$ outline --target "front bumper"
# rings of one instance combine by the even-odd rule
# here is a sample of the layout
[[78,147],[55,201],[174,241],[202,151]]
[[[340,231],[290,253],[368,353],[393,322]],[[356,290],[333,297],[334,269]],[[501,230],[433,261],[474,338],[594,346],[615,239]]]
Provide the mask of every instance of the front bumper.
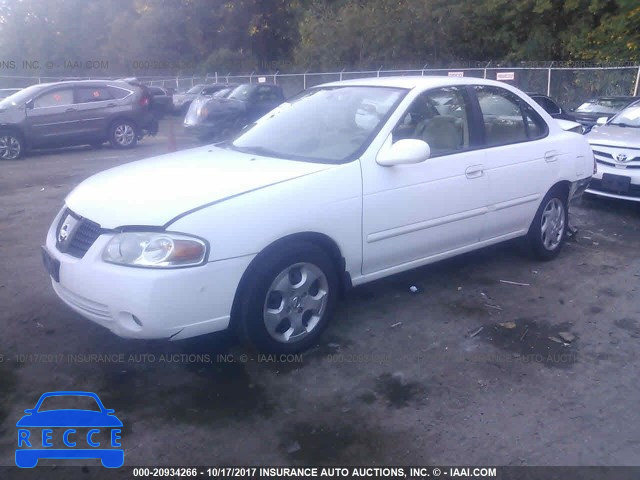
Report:
[[[619,168],[598,162],[598,171],[593,177],[586,191],[588,193],[604,197],[628,200],[640,202],[640,168]],[[623,193],[610,190],[604,188],[602,181],[603,174],[607,174],[623,176],[630,178],[630,183],[628,191]]]
[[107,328],[121,337],[146,339],[159,338],[181,339],[226,329],[229,325],[232,304],[240,279],[253,257],[249,256],[207,263],[198,267],[167,269],[136,268],[116,265],[102,262],[101,253],[113,234],[102,234],[80,259],[56,250],[55,233],[62,211],[54,221],[47,236],[46,248],[51,256],[60,262],[59,283],[52,279],[53,288],[60,299],[72,309],[84,317]]
[[200,137],[205,136],[211,136],[218,132],[218,126],[213,123],[186,123],[186,121],[183,125],[184,127],[184,131],[189,134]]

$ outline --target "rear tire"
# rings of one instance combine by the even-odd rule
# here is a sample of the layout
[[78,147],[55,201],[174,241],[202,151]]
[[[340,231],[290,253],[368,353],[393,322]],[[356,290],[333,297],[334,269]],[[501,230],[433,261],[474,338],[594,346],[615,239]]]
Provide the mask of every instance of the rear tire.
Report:
[[237,318],[232,319],[236,334],[243,343],[250,348],[269,353],[296,353],[307,349],[314,345],[329,321],[335,307],[339,292],[339,280],[335,266],[326,252],[314,244],[306,242],[296,242],[287,245],[275,252],[266,254],[256,269],[249,273],[248,280],[240,294],[241,295]]
[[137,144],[138,138],[138,134],[136,126],[130,120],[117,120],[112,125],[109,131],[109,141],[115,148],[124,149],[133,147]]
[[560,252],[566,237],[568,222],[568,204],[566,192],[560,188],[554,188],[547,193],[541,203],[530,227],[527,236],[533,254],[537,259],[546,261],[555,258]]

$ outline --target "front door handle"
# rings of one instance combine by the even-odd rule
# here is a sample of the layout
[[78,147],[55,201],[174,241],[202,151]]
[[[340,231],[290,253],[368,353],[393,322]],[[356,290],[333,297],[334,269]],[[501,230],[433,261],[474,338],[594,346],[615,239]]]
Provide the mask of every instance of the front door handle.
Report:
[[115,103],[110,103],[106,105],[108,106],[106,107],[114,107],[118,105]]
[[473,165],[466,168],[465,173],[466,177],[470,179],[482,177],[484,173],[483,165]]
[[549,151],[545,152],[544,157],[546,162],[548,162],[548,163],[556,161],[558,157],[557,152],[554,150]]
[[68,113],[69,112],[73,112],[77,111],[77,108],[72,107],[68,108],[64,111]]

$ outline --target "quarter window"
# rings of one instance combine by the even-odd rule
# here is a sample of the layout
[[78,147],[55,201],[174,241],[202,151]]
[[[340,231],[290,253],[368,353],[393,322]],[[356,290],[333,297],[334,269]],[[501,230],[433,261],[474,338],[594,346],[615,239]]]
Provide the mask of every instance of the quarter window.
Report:
[[423,93],[413,102],[402,119],[393,131],[393,141],[409,138],[423,140],[429,144],[432,156],[446,155],[467,149],[469,145],[468,109],[464,94],[458,87],[448,87]]
[[485,141],[488,146],[495,146],[521,142],[540,138],[546,135],[547,127],[543,119],[532,108],[513,93],[497,87],[477,86],[475,88],[483,119],[485,130]]
[[70,89],[63,89],[51,91],[44,94],[34,99],[34,108],[38,108],[60,106],[71,105],[74,103],[73,98],[73,90],[69,88]]
[[130,94],[131,94],[131,91],[122,88],[116,87],[108,87],[109,92],[112,98],[115,99],[120,99],[124,98]]

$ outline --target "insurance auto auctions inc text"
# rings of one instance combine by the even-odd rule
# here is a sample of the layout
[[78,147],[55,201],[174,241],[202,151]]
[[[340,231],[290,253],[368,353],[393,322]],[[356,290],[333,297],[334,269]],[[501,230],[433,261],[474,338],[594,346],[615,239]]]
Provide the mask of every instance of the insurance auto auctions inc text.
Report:
[[329,467],[325,468],[309,467],[261,467],[257,473],[260,478],[279,477],[298,477],[303,478],[307,477],[342,478],[361,477],[376,478],[439,477],[497,477],[497,469],[486,467],[419,467]]

